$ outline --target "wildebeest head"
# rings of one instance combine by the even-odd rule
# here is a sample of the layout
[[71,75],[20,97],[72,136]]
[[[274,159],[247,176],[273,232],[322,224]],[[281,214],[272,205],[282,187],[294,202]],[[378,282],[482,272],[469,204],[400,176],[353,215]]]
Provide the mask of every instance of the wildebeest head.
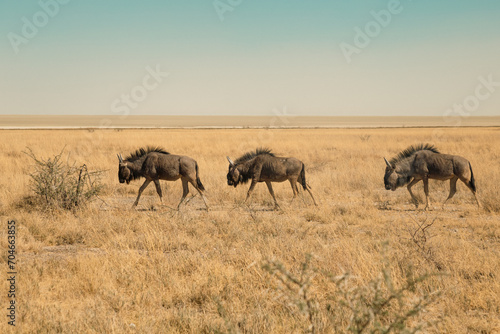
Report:
[[229,162],[229,167],[227,177],[227,182],[229,186],[233,186],[235,187],[241,182],[243,178],[235,163],[228,157],[227,158]]
[[121,183],[125,183],[129,184],[131,179],[132,179],[132,174],[126,163],[120,153],[118,156],[117,154],[119,161],[119,168],[118,175],[120,184]]
[[396,172],[395,171],[395,166],[391,165],[387,160],[388,159],[384,158],[385,161],[387,166],[386,167],[384,178],[384,183],[386,191],[387,190],[396,190],[397,186],[397,179],[398,177]]
[[394,191],[399,187],[403,186],[409,182],[411,178],[409,176],[398,173],[397,166],[388,162],[386,158],[384,158],[385,161],[387,166],[385,171],[384,180],[385,189]]

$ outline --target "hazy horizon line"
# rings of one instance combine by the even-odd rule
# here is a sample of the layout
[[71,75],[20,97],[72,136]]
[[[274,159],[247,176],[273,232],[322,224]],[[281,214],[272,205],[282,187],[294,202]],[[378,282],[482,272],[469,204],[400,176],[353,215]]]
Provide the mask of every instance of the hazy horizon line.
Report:
[[111,129],[116,128],[129,129],[188,128],[227,129],[262,128],[266,129],[307,128],[408,128],[412,127],[427,128],[468,127],[500,127],[500,116],[480,116],[458,117],[426,116],[292,116],[288,115],[246,116],[233,115],[229,116],[208,116],[180,115],[176,116],[168,115],[131,115],[126,117],[114,115],[107,116],[97,115],[45,115],[36,117],[25,115],[0,115],[0,129]]

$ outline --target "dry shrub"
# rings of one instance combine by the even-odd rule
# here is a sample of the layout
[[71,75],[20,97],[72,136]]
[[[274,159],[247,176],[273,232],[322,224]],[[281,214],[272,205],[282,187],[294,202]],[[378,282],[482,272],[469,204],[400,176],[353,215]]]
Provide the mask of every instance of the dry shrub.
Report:
[[[322,332],[327,328],[336,333],[415,333],[430,327],[437,322],[423,321],[415,321],[430,305],[437,301],[441,291],[432,292],[426,291],[419,295],[420,284],[436,274],[425,274],[414,278],[410,271],[402,285],[397,287],[391,276],[391,268],[387,259],[379,275],[364,285],[354,285],[355,277],[348,273],[337,276],[313,267],[311,263],[311,255],[306,255],[306,260],[302,263],[299,275],[295,275],[280,262],[276,260],[267,260],[262,267],[279,282],[278,290],[286,297],[283,301],[285,306],[294,306],[304,318],[304,331],[310,333]],[[325,300],[321,300],[313,294],[313,280],[317,275],[326,276],[328,281],[336,287],[327,293]]]
[[60,208],[58,209],[72,210],[80,206],[84,206],[101,193],[102,187],[100,180],[100,176],[103,171],[95,171],[89,172],[85,163],[79,167],[62,160],[64,149],[58,154],[49,159],[38,158],[29,147],[26,153],[34,162],[34,171],[30,173],[30,186],[35,195],[35,198],[25,198],[32,205],[37,205],[49,209]]

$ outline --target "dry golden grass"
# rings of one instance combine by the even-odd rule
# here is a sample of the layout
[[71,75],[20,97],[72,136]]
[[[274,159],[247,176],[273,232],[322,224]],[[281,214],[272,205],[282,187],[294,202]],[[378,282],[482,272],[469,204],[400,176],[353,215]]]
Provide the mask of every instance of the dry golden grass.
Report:
[[[0,209],[3,225],[0,231],[1,273],[6,270],[6,220],[14,218],[18,223],[18,291],[17,330],[22,333],[49,332],[99,333],[214,332],[288,333],[306,331],[309,321],[279,293],[277,281],[261,267],[266,259],[277,259],[293,272],[298,273],[306,254],[313,254],[312,266],[335,275],[350,272],[354,278],[351,284],[360,287],[381,274],[385,257],[391,264],[391,276],[395,285],[402,285],[406,276],[439,273],[421,283],[409,298],[440,290],[438,301],[409,321],[409,325],[424,321],[438,321],[427,331],[437,333],[498,333],[500,329],[500,175],[500,128],[463,128],[459,129],[411,129],[209,130],[0,130]],[[461,155],[471,160],[484,210],[477,210],[472,194],[461,183],[453,200],[443,209],[439,205],[447,196],[448,182],[430,182],[433,211],[415,210],[405,189],[387,193],[383,186],[384,156],[390,158],[408,145],[429,141],[443,152]],[[105,169],[104,194],[87,209],[75,212],[42,212],[23,205],[23,198],[30,194],[29,177],[32,162],[22,151],[29,147],[39,156],[46,158],[58,154],[65,145],[70,160],[94,170]],[[160,206],[153,185],[145,191],[137,210],[130,209],[142,180],[126,185],[117,183],[117,153],[126,153],[146,145],[161,145],[172,153],[188,155],[197,160],[211,210],[207,213],[198,195],[178,212],[173,210],[181,196],[181,183],[163,183],[165,206]],[[276,184],[274,188],[283,210],[271,212],[272,200],[265,186],[258,184],[249,205],[242,205],[248,185],[234,189],[226,185],[227,154],[233,158],[257,146],[269,146],[277,153],[302,159],[306,166],[306,176],[320,205],[315,208],[307,195],[290,206],[292,192],[288,183]],[[313,278],[310,294],[319,303],[315,330],[327,333],[346,324],[348,319],[327,319],[325,308],[335,288],[322,274]],[[428,230],[431,238],[418,244],[426,248],[425,254],[411,239],[409,231],[423,221],[435,222]],[[0,293],[5,296],[8,284],[2,275]],[[11,331],[3,315],[0,332]],[[415,191],[423,198],[421,183]],[[384,256],[382,249],[386,241],[388,245]]]

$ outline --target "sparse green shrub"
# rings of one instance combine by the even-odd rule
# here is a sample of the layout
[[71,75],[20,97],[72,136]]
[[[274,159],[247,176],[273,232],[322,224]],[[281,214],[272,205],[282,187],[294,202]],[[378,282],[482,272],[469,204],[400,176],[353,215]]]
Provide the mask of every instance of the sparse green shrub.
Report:
[[333,296],[332,300],[338,302],[334,304],[328,304],[327,309],[333,321],[341,314],[346,312],[351,315],[348,323],[347,330],[352,333],[415,333],[420,331],[431,324],[430,322],[418,322],[410,325],[409,320],[415,318],[438,298],[439,292],[427,292],[420,296],[416,295],[417,287],[420,283],[428,279],[431,275],[424,275],[416,278],[408,276],[402,287],[396,288],[392,282],[389,266],[381,270],[381,275],[364,285],[351,287],[349,273],[333,279],[334,283],[338,286],[338,290]]
[[[410,274],[402,286],[394,287],[390,272],[390,267],[387,262],[379,276],[373,279],[364,285],[353,285],[354,277],[347,273],[337,276],[325,273],[311,266],[311,256],[307,254],[305,262],[301,266],[300,274],[295,276],[282,264],[275,260],[266,261],[262,268],[279,281],[279,291],[286,297],[287,305],[295,305],[299,312],[304,315],[307,320],[304,330],[309,333],[322,332],[326,330],[338,333],[416,333],[428,327],[431,323],[423,321],[418,322],[414,319],[419,315],[431,304],[437,300],[440,292],[426,292],[421,295],[417,293],[419,285],[433,275],[425,275],[414,278]],[[335,289],[320,301],[311,291],[312,281],[316,275],[325,275],[328,281],[334,283]]]
[[316,317],[318,312],[318,303],[315,299],[309,292],[315,272],[310,269],[311,254],[307,254],[305,262],[301,266],[301,272],[298,277],[294,275],[282,264],[275,260],[266,261],[263,265],[263,269],[275,277],[281,284],[280,290],[287,298],[289,302],[297,307],[300,313],[306,318],[308,323],[307,332],[314,333],[316,332],[316,325],[317,321]]
[[57,208],[71,210],[85,205],[99,194],[102,189],[100,181],[100,176],[103,171],[95,171],[89,172],[85,164],[79,167],[62,160],[64,149],[58,154],[51,158],[45,160],[36,156],[29,147],[26,153],[35,163],[34,171],[30,173],[31,181],[30,187],[35,194],[35,200],[33,204],[38,204],[47,208]]

